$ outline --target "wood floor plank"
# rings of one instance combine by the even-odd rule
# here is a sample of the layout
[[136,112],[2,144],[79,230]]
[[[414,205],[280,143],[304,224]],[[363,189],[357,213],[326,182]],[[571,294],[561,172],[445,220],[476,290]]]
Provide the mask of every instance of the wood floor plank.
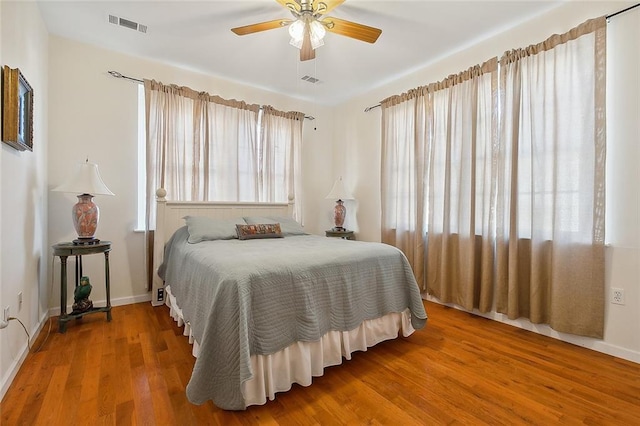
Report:
[[[36,419],[39,414],[50,382],[55,368],[50,362],[50,357],[47,357],[45,362],[42,363],[39,369],[37,377],[37,381],[32,384],[29,388],[30,394],[24,404],[19,406],[14,406],[13,410],[21,412],[18,418],[18,423],[28,424],[31,425],[36,423]],[[9,392],[7,394],[3,400],[6,399]],[[2,409],[3,414],[6,409]],[[12,410],[8,409],[7,411],[11,412]]]
[[115,413],[116,425],[131,425],[135,424],[135,409],[133,400],[129,400],[117,404]]
[[35,392],[36,382],[41,382],[42,378],[40,374],[44,362],[48,362],[48,357],[46,353],[34,353],[30,357],[32,368],[20,372],[21,382],[12,384],[12,389],[14,389],[14,397],[13,410],[0,409],[1,419],[1,424],[13,425],[18,424],[21,417],[22,407],[26,407],[28,402],[34,398]]
[[1,420],[3,425],[279,425],[414,425],[465,424],[482,425],[557,424],[640,425],[640,365],[436,304],[424,302],[430,317],[426,329],[416,331],[412,336],[381,343],[338,366],[330,367],[308,387],[294,385],[289,392],[279,393],[275,400],[237,412],[222,411],[209,402],[199,406],[189,403],[185,391],[195,362],[188,339],[169,317],[167,307],[153,308],[147,303],[113,307],[113,321],[109,323],[100,315],[88,316],[80,321],[71,321],[65,334],[56,333],[58,323],[52,321],[52,332],[47,338],[45,329],[35,342],[45,342],[38,352],[29,354],[0,405]]
[[156,333],[141,333],[141,344],[145,368],[150,388],[152,389],[151,396],[153,403],[155,415],[156,419],[162,419],[169,424],[177,424],[178,420],[174,415],[171,404],[171,400],[168,394],[167,385],[164,377],[162,373],[162,369],[156,354],[156,349],[165,350],[167,345],[160,345],[160,347],[156,344],[157,340],[153,338]]
[[55,365],[51,379],[47,388],[46,393],[37,417],[35,424],[40,424],[44,425],[53,424],[57,421],[59,412],[61,408],[60,400],[60,396],[64,394],[65,386],[71,365],[69,364],[67,359],[67,365]]
[[134,391],[134,404],[137,423],[143,425],[151,425],[156,424],[156,418],[153,408],[153,404],[151,395],[151,391],[144,367],[140,366],[132,370],[132,375]]
[[66,424],[64,423],[72,424],[78,416],[78,402],[81,396],[81,384],[69,386],[69,378],[67,378],[67,383],[62,394],[58,396],[58,404],[59,406],[57,418],[52,424]]
[[117,366],[118,372],[115,376],[114,380],[115,382],[114,386],[118,390],[115,401],[116,405],[125,405],[129,403],[133,404],[133,390],[131,386],[132,379],[131,376],[131,366],[129,356],[127,337],[122,336],[117,338],[115,343],[116,349],[116,356],[115,361]]

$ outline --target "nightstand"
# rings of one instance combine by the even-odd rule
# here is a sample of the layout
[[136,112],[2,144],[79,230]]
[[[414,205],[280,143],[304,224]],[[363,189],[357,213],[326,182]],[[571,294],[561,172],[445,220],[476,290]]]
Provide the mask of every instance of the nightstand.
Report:
[[325,233],[326,237],[333,237],[340,238],[348,240],[356,240],[354,233],[354,231],[344,230],[326,230]]
[[[102,312],[106,313],[107,321],[111,321],[110,285],[109,254],[111,247],[111,241],[102,241],[96,244],[78,245],[71,242],[59,243],[52,246],[54,256],[60,257],[61,263],[61,273],[60,277],[61,295],[61,310],[59,320],[59,332],[63,334],[66,330],[66,323],[73,319],[80,319],[85,315]],[[90,255],[104,253],[106,296],[106,307],[93,307],[84,312],[67,314],[67,258],[74,255],[76,259],[75,282],[75,287],[79,285],[80,279],[83,275],[82,266],[82,256]]]

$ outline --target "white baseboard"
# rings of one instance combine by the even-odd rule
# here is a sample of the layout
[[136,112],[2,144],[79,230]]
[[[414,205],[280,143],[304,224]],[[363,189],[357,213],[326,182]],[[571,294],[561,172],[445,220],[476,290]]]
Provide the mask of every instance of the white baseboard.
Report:
[[[146,294],[139,295],[120,298],[111,299],[111,306],[119,306],[131,304],[151,301],[151,293],[144,293]],[[60,315],[61,307],[53,307],[49,309],[49,316],[56,316]],[[97,306],[102,306],[106,305],[106,300],[97,300],[92,302]],[[67,308],[67,312],[72,312],[72,306],[68,304]]]
[[437,298],[428,295],[423,295],[423,299],[479,316],[523,329],[542,335],[596,351],[633,362],[640,363],[640,352],[610,344],[602,340],[569,334],[557,332],[547,325],[538,324],[534,324],[525,319],[511,320],[505,315],[496,312],[482,313],[475,310],[470,312],[454,304],[441,303]]

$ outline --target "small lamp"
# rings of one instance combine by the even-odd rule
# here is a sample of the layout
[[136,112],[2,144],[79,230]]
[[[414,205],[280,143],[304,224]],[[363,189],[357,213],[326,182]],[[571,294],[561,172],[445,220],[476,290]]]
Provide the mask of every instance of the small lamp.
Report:
[[72,242],[77,245],[94,244],[100,243],[99,239],[94,238],[99,219],[99,211],[98,207],[91,199],[96,195],[114,195],[108,188],[101,178],[97,164],[91,163],[87,159],[84,163],[80,163],[74,172],[67,181],[51,191],[81,194],[77,195],[78,201],[72,208],[72,217],[75,229],[79,238]]
[[346,190],[343,184],[342,177],[339,177],[335,182],[329,194],[324,198],[337,200],[334,209],[334,222],[335,226],[332,230],[337,231],[347,231],[343,226],[346,215],[346,208],[343,202],[345,200],[351,200],[355,198],[348,192]]

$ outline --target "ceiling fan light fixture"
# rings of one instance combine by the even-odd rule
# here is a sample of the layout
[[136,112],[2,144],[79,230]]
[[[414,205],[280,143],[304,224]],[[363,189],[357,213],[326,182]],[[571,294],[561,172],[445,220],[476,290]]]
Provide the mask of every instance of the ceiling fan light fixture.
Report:
[[310,39],[312,49],[314,49],[314,50],[324,45],[324,41],[321,39],[317,39],[312,36]]
[[290,41],[290,45],[291,45],[299,49],[302,49],[303,39],[297,40],[293,38],[291,38]]
[[303,40],[305,28],[305,22],[299,19],[290,24],[288,30],[291,37],[291,44],[298,43],[301,45]]
[[313,50],[325,44],[323,39],[326,33],[324,26],[318,21],[315,20],[310,22],[310,39]]
[[301,50],[302,47],[305,31],[307,31],[307,24],[308,26],[309,36],[312,48],[312,50],[324,45],[323,37],[327,34],[323,24],[315,20],[305,19],[298,19],[289,26],[289,33],[291,37],[290,44]]
[[316,37],[319,39],[323,39],[326,34],[326,30],[323,24],[316,20],[312,21],[311,21],[310,25],[311,35]]

